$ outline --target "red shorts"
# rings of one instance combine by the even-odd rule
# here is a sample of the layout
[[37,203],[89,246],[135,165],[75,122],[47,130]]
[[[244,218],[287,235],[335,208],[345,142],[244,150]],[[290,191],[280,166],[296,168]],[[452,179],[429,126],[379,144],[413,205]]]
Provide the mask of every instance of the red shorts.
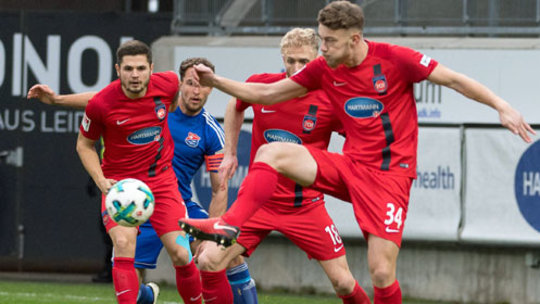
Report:
[[273,204],[263,204],[251,218],[241,226],[241,232],[237,241],[239,244],[246,248],[244,255],[249,256],[269,233],[274,230],[280,232],[294,243],[307,254],[309,259],[313,258],[322,261],[336,258],[345,255],[345,250],[341,239],[333,221],[328,214],[323,201],[314,203],[310,203],[301,207],[289,207]]
[[317,176],[312,188],[352,203],[356,219],[366,239],[371,234],[393,242],[399,246],[401,245],[402,235],[408,207],[412,178],[385,173],[367,167],[341,154],[326,151],[306,146],[318,165]]
[[[177,181],[173,171],[171,169],[157,177],[142,179],[150,188],[155,198],[155,204],[154,211],[150,219],[152,226],[159,237],[166,233],[180,230],[178,220],[187,216],[187,211],[178,188]],[[112,228],[119,225],[110,218],[105,207],[105,195],[102,195],[102,202],[101,207],[103,224],[108,232]],[[117,180],[123,179],[121,178],[114,178]]]

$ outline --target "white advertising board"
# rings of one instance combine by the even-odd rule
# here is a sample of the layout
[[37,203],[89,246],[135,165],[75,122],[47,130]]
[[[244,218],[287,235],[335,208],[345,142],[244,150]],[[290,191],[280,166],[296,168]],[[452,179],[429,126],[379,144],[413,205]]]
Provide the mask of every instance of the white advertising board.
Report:
[[540,141],[536,141],[532,144],[526,144],[518,137],[503,129],[470,129],[465,131],[465,159],[467,168],[465,178],[464,222],[461,238],[465,242],[531,245],[540,245]]
[[417,177],[412,186],[407,219],[405,223],[404,240],[434,240],[457,241],[458,231],[461,214],[461,186],[462,180],[461,157],[461,130],[457,128],[419,128]]

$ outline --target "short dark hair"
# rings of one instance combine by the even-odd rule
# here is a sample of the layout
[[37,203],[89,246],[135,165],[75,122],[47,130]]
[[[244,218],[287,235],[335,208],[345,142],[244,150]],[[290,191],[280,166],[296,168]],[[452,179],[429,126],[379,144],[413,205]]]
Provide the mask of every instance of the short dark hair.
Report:
[[148,45],[143,42],[136,40],[130,40],[120,45],[120,46],[117,50],[116,54],[117,58],[117,64],[120,65],[124,56],[145,55],[147,57],[149,64],[152,64],[152,53],[151,49]]
[[193,66],[199,64],[203,64],[208,67],[214,72],[215,72],[215,67],[208,59],[201,57],[194,57],[186,59],[181,63],[179,70],[180,78],[182,80],[184,77],[187,70],[188,69]]
[[364,21],[364,16],[363,9],[359,6],[348,1],[336,1],[330,3],[323,8],[319,12],[317,21],[321,24],[332,30],[356,28],[363,31]]

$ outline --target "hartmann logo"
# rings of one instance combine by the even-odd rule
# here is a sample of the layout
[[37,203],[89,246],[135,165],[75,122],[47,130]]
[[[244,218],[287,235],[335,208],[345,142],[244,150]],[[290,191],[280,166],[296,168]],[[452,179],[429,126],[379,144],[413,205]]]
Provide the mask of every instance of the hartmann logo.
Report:
[[301,139],[292,133],[289,132],[284,130],[278,129],[269,129],[264,131],[264,137],[268,143],[273,142],[287,142],[299,144],[303,144],[302,143]]
[[153,126],[155,127],[149,127],[135,131],[127,137],[127,141],[132,144],[138,145],[142,145],[150,143],[159,140],[162,128],[158,126]]
[[515,170],[514,189],[516,198],[520,212],[525,219],[535,230],[540,231],[540,164],[540,141],[535,141],[522,155]]
[[348,100],[345,104],[344,107],[345,112],[352,117],[357,118],[364,118],[377,117],[382,111],[384,109],[384,105],[379,101],[374,99],[363,97],[357,97]]

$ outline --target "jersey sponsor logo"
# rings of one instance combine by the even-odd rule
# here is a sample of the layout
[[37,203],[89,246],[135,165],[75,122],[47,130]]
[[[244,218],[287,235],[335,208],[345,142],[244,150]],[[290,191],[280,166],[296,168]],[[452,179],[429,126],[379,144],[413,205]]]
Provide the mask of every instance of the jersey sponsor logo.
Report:
[[83,118],[81,124],[85,132],[88,132],[91,124],[91,121],[86,114],[87,113],[85,113]]
[[365,97],[356,97],[348,100],[344,105],[344,109],[347,114],[352,117],[357,118],[368,118],[375,117],[379,116],[382,111],[383,111],[384,107],[383,103],[377,100]]
[[159,141],[162,128],[158,126],[153,126],[155,127],[149,127],[138,130],[134,132],[127,137],[127,141],[132,144],[138,145],[142,145],[150,143],[154,141]]
[[265,130],[263,134],[265,139],[268,143],[275,142],[287,142],[299,144],[302,144],[302,140],[297,136],[291,132],[279,129],[267,129],[269,130]]
[[420,64],[426,67],[428,67],[432,59],[432,58],[426,55],[423,55],[423,56],[420,61]]
[[273,113],[277,111],[273,110],[268,110],[263,107],[261,110],[262,113]]
[[379,75],[372,78],[374,88],[379,94],[383,94],[386,93],[387,89],[387,81],[385,76],[383,75]]
[[196,134],[191,132],[188,132],[188,136],[185,138],[185,142],[188,146],[192,148],[196,148],[197,147],[199,143],[201,138]]
[[159,120],[162,121],[165,119],[167,111],[165,105],[163,104],[158,104],[155,109],[156,115]]
[[517,203],[521,214],[528,224],[537,231],[540,231],[540,156],[540,141],[536,141],[522,154],[516,168],[514,179],[514,190]]
[[315,128],[317,119],[315,116],[309,115],[305,115],[303,119],[303,127],[304,131],[311,131]]

